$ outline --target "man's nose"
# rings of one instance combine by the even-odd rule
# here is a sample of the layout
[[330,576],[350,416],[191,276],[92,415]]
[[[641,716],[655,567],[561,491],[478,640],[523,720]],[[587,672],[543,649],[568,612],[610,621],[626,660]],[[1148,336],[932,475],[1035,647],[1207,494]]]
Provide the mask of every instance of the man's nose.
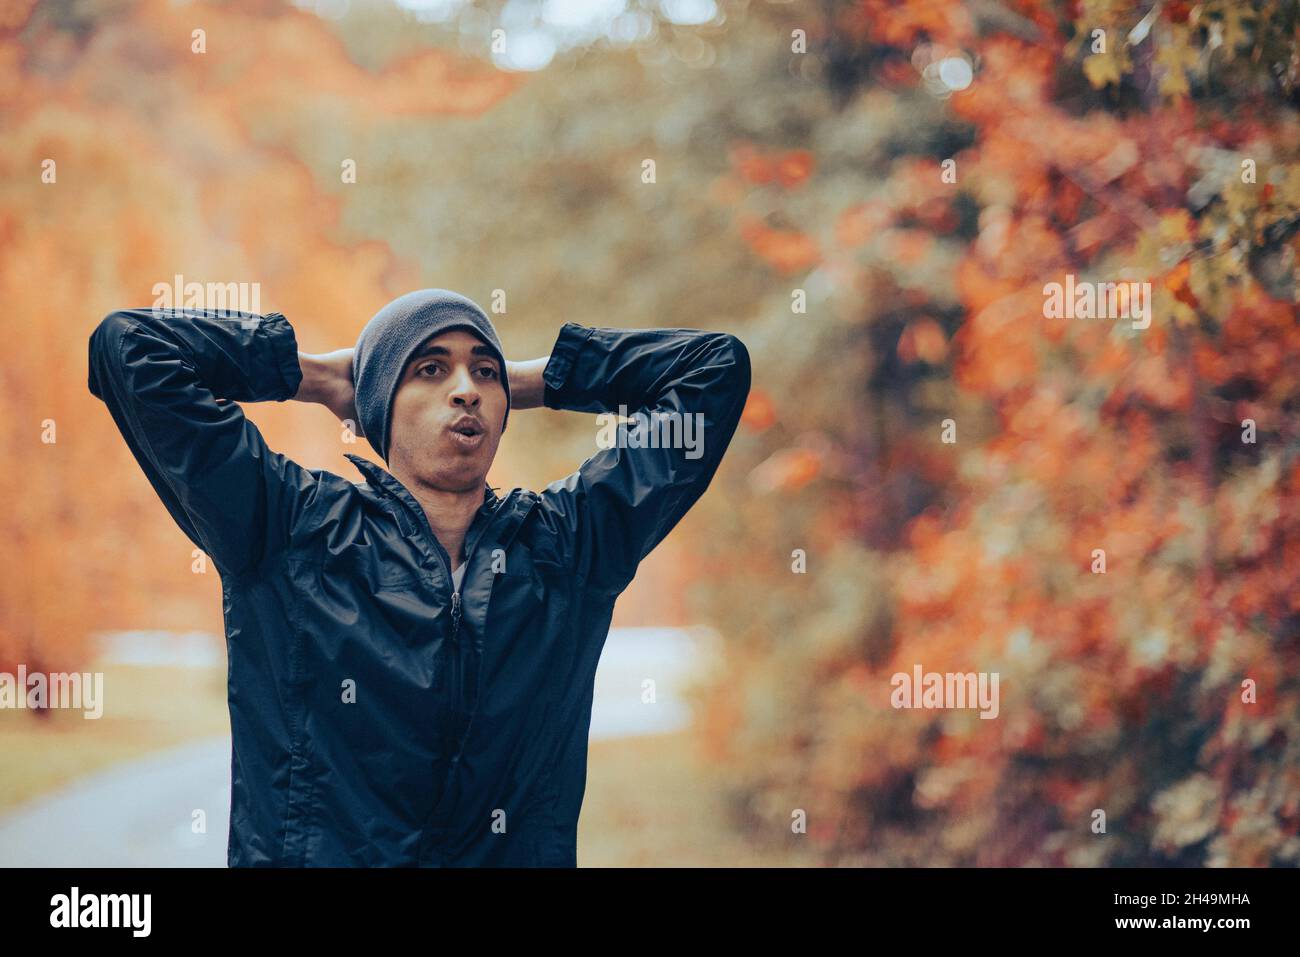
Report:
[[450,397],[454,404],[477,406],[481,397],[476,384],[466,367],[459,367],[453,375],[452,386]]

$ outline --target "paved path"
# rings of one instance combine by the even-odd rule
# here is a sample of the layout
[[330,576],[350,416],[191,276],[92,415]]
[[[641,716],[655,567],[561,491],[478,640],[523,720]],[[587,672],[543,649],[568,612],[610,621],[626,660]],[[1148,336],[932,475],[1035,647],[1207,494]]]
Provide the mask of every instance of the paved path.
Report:
[[[225,866],[229,811],[230,739],[224,735],[175,748],[89,775],[57,794],[39,799],[0,820],[0,866],[162,866],[166,867]],[[191,814],[196,807],[206,810],[207,834],[192,834]]]

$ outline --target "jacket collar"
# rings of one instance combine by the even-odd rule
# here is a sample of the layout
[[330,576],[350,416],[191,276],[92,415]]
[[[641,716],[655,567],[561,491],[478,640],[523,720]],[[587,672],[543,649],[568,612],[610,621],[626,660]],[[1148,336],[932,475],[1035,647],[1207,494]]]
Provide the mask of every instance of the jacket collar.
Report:
[[[409,491],[398,479],[385,469],[369,460],[351,453],[344,453],[345,457],[355,465],[362,473],[372,487],[385,492],[402,500],[408,497],[412,499],[412,504],[417,504]],[[484,506],[491,510],[500,500],[492,488],[484,483]]]
[[[394,513],[405,535],[423,538],[422,532],[428,527],[422,508],[404,484],[384,468],[362,457],[349,453],[343,455],[359,469],[371,486],[392,501]],[[514,490],[502,499],[485,483],[483,504],[477,524],[500,516],[503,520],[496,535],[503,541],[508,540],[537,502],[535,493],[519,494],[520,490]]]

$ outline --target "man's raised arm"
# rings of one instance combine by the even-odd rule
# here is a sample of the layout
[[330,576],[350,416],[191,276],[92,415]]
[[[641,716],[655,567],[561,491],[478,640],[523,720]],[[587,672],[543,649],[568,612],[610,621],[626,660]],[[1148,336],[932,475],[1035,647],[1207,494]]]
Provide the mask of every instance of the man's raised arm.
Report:
[[541,495],[571,527],[576,544],[575,571],[591,585],[618,593],[630,583],[641,560],[669,533],[707,488],[737,428],[750,389],[751,371],[748,350],[735,335],[688,329],[623,330],[564,324],[542,374],[542,403],[552,409],[628,415],[633,421],[616,429],[617,443],[591,456],[571,476],[550,485]]
[[260,315],[189,310],[124,309],[108,314],[94,330],[89,339],[89,390],[105,403],[131,451],[182,531],[211,557],[221,574],[240,575],[252,570],[284,544],[296,514],[315,480],[309,472],[269,449],[256,426],[244,417],[239,401],[283,401],[294,396],[303,380],[294,331],[282,313]]

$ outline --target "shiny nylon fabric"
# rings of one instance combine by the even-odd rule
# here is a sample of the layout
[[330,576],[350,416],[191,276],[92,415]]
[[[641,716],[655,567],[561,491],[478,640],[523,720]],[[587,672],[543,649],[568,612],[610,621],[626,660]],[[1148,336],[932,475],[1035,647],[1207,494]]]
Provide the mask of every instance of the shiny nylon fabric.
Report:
[[270,449],[237,402],[288,400],[302,381],[294,332],[284,315],[133,309],[109,313],[90,335],[89,391],[103,400],[134,456],[178,526],[220,571],[229,665],[228,690],[232,732],[232,799],[228,861],[231,866],[576,866],[576,826],[583,798],[594,675],[617,599],[642,561],[705,491],[736,429],[750,385],[749,353],[735,336],[684,329],[623,330],[563,324],[544,372],[546,407],[585,412],[660,411],[702,416],[703,454],[693,459],[686,448],[606,448],[539,492],[517,488],[500,498],[489,487],[466,536],[466,576],[455,597],[448,557],[411,492],[381,466],[349,453],[364,482],[301,466]]

